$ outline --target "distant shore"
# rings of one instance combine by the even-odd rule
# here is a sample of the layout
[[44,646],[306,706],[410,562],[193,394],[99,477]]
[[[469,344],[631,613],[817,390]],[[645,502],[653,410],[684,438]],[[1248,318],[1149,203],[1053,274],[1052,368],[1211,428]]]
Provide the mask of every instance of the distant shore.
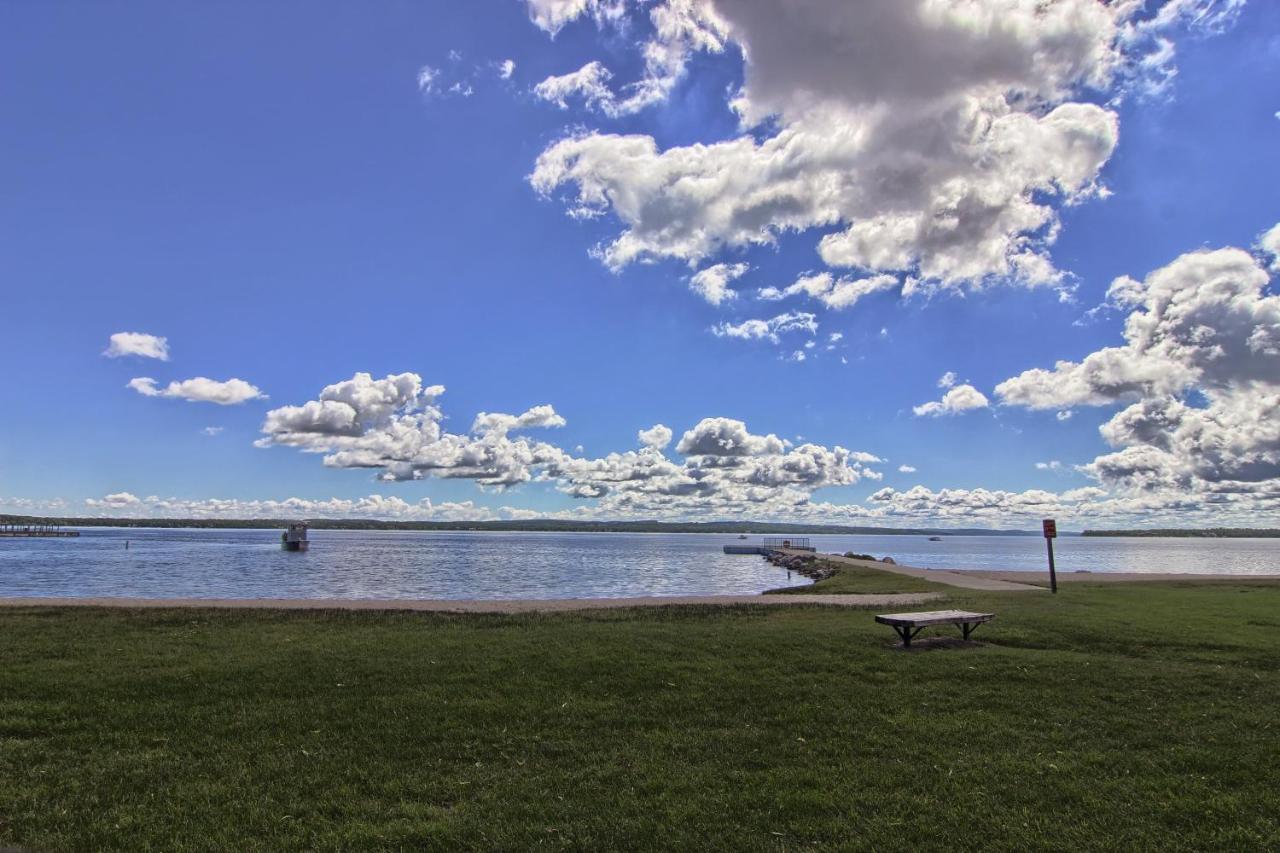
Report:
[[[312,530],[466,531],[523,532],[561,532],[677,533],[782,535],[861,535],[1024,536],[1039,535],[1039,531],[974,528],[903,528],[799,524],[743,521],[689,522],[665,522],[653,520],[623,521],[599,521],[547,519],[477,521],[399,521],[364,519],[307,519]],[[280,529],[300,519],[211,519],[17,516],[0,514],[0,524],[39,524],[68,527],[87,527],[185,529]]]

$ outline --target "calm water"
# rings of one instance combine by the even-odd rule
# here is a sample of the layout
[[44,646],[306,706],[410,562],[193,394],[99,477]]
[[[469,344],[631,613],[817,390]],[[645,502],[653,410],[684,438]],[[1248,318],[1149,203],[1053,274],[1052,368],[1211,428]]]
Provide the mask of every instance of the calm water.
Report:
[[[756,557],[723,555],[723,544],[740,544],[735,536],[692,534],[615,534],[311,531],[312,550],[304,554],[281,551],[278,530],[158,530],[90,528],[77,539],[0,539],[0,596],[111,596],[250,598],[533,598],[756,593],[768,588],[805,582]],[[1065,537],[1056,541],[1059,571],[1280,573],[1280,540],[1126,539]],[[920,536],[814,536],[811,541],[823,552],[858,551],[921,567],[1044,570],[1044,541],[1036,537],[947,537],[937,543]]]

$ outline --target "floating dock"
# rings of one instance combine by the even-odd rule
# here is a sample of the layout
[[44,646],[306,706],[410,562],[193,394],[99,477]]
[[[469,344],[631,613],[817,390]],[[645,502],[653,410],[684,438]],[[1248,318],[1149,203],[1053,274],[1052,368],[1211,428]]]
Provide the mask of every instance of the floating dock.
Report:
[[776,551],[783,550],[790,550],[816,552],[816,547],[810,545],[808,537],[764,537],[762,544],[756,545],[726,545],[722,547],[725,554],[747,555],[761,555],[766,556]]
[[37,524],[2,524],[0,528],[0,537],[38,537],[42,538],[55,537],[80,537],[80,531],[74,530],[63,530],[60,526]]

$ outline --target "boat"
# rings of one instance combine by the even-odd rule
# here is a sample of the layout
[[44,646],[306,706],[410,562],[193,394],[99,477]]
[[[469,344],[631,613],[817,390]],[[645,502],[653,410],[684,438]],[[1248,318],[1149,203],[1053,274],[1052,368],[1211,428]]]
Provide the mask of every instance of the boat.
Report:
[[745,540],[749,538],[746,534],[742,534],[738,536],[739,541],[740,540]]
[[309,547],[307,536],[308,527],[306,523],[290,523],[286,531],[281,533],[281,548],[286,551],[307,551]]
[[941,536],[930,536],[927,541],[931,541],[938,542],[943,541]]

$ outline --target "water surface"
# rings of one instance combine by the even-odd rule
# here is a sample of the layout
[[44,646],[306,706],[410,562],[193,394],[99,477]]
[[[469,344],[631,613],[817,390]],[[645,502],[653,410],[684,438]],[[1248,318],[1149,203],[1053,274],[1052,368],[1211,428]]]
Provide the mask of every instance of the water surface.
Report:
[[[77,539],[0,539],[0,596],[85,596],[251,598],[400,598],[477,599],[752,594],[774,587],[807,583],[757,557],[722,554],[723,544],[747,544],[728,534],[683,534],[366,531],[311,531],[312,550],[295,554],[279,549],[279,530],[142,529],[85,528]],[[1280,539],[1173,539],[1060,537],[1056,544],[1059,571],[1280,573]],[[820,551],[870,553],[920,567],[1045,571],[1044,541],[1037,537],[949,536],[935,543],[922,536],[817,536],[810,537]]]

